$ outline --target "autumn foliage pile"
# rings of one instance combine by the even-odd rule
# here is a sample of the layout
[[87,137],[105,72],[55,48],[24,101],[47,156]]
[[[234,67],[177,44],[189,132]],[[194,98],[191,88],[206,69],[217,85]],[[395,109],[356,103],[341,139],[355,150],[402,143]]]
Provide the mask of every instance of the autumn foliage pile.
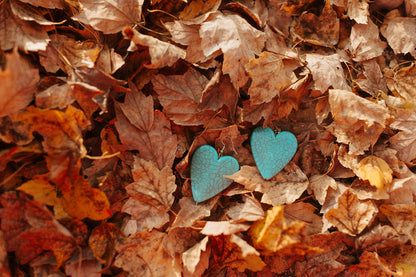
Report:
[[[0,8],[0,276],[373,276],[416,276],[416,168],[414,163],[416,156],[416,1],[314,0],[204,1],[130,0],[1,0]],[[212,199],[197,204],[192,198],[190,172],[193,151],[201,145],[212,145],[219,153],[237,158],[241,170],[228,177],[234,181],[230,187]],[[257,126],[268,126],[276,132],[289,131],[296,135],[299,146],[293,160],[271,180],[261,178],[252,156],[249,137]]]

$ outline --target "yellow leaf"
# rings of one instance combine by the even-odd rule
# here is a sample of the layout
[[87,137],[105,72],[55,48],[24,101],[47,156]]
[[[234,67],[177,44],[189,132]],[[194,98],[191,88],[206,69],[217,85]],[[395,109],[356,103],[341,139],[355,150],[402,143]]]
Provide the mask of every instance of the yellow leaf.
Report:
[[392,181],[392,171],[387,163],[382,159],[375,156],[368,156],[360,161],[357,175],[364,180],[368,180],[371,185],[377,187],[378,191],[384,190],[386,185],[389,185]]
[[264,250],[267,252],[275,252],[289,245],[301,242],[303,238],[303,231],[306,223],[297,221],[293,222],[288,226],[284,217],[284,206],[275,206],[268,210],[265,218],[257,221],[253,224],[249,232],[252,241],[255,248]]
[[54,206],[58,200],[57,199],[56,187],[55,187],[49,183],[46,175],[39,175],[41,176],[36,176],[31,180],[23,184],[16,189],[26,193],[32,196],[35,200],[50,206]]

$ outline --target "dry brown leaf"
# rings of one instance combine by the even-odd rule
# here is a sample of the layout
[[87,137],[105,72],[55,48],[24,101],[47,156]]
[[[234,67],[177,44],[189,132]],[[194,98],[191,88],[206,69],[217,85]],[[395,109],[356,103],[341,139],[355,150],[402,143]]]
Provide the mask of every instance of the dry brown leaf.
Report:
[[409,17],[395,17],[393,18],[387,17],[381,30],[382,35],[386,38],[389,45],[393,50],[397,54],[403,54],[410,53],[414,57],[416,57],[416,41],[415,37],[416,35],[415,31],[416,25],[416,19]]
[[160,170],[155,165],[152,161],[147,161],[135,156],[132,171],[134,182],[130,184],[125,188],[130,197],[124,205],[122,211],[131,215],[133,220],[136,220],[138,232],[145,230],[150,230],[161,227],[164,224],[169,221],[169,211],[174,199],[172,194],[176,189],[175,178],[170,167],[166,166]]
[[219,7],[222,1],[218,0],[208,0],[210,1],[196,0],[198,1],[193,1],[188,4],[180,14],[178,18],[184,21],[195,24],[200,23],[211,13],[216,11]]
[[143,4],[143,0],[110,1],[106,0],[79,0],[80,10],[81,12],[71,18],[85,24],[89,24],[94,28],[106,34],[116,33],[122,31],[126,27],[135,25],[140,21],[141,15],[141,8]]
[[297,200],[307,188],[309,183],[306,176],[295,164],[290,162],[286,167],[270,180],[264,180],[256,167],[248,166],[242,166],[238,172],[226,177],[233,180],[238,183],[244,185],[246,189],[253,191],[258,191],[263,193],[261,202],[272,205],[290,204]]
[[[153,112],[153,108],[146,107],[146,111],[140,110],[141,102],[135,102],[135,103],[124,105],[124,112],[117,104],[116,109],[116,116],[117,120],[115,124],[121,140],[124,145],[129,149],[139,151],[141,157],[145,159],[154,161],[159,169],[161,169],[166,166],[171,166],[175,157],[177,144],[177,137],[171,133],[170,123],[163,113],[157,110]],[[133,123],[127,116],[131,113],[140,113],[139,119],[136,117],[132,117]],[[145,124],[145,126],[139,126],[144,129],[141,130],[133,124]],[[151,126],[149,130],[145,130],[150,126]],[[137,104],[139,107],[135,108]]]
[[306,55],[305,61],[306,60],[308,69],[311,71],[314,82],[312,88],[315,90],[321,91],[322,93],[326,92],[328,88],[332,87],[334,89],[351,90],[346,81],[345,77],[341,63],[342,59],[338,54],[326,55],[311,53]]
[[369,5],[367,1],[357,0],[348,0],[347,9],[347,14],[349,18],[355,20],[356,23],[361,24],[366,24],[368,23],[369,9]]
[[308,12],[304,13],[299,16],[299,21],[296,26],[292,30],[292,35],[298,40],[306,42],[312,44],[322,46],[330,47],[334,46],[338,44],[339,38],[339,29],[340,31],[339,19],[336,15],[336,12],[333,10],[329,1],[325,1],[325,5],[319,17],[312,12]]
[[201,235],[202,234],[209,236],[213,236],[226,235],[236,234],[241,232],[246,231],[250,228],[250,225],[241,223],[233,223],[229,221],[207,221],[204,227],[201,231]]
[[350,37],[350,41],[349,50],[352,55],[352,59],[357,62],[365,61],[374,58],[381,56],[383,52],[387,45],[385,42],[380,40],[379,34],[379,30],[377,26],[370,20],[367,24],[355,24],[352,28]]
[[32,51],[45,50],[48,44],[49,40],[47,32],[54,28],[50,26],[43,26],[36,23],[19,19],[19,18],[12,13],[9,2],[5,2],[0,5],[0,23],[4,26],[0,31],[0,46],[3,51],[9,50],[16,47],[25,51]]
[[368,150],[370,146],[375,144],[386,125],[389,118],[389,113],[387,109],[382,103],[378,104],[370,101],[358,96],[351,92],[344,90],[339,90],[331,89],[329,92],[329,101],[334,121],[331,125],[326,128],[333,133],[332,134],[337,137],[337,141],[342,143],[349,144],[349,153],[358,154],[363,154],[365,150]]
[[341,231],[350,235],[353,236],[359,235],[367,226],[371,224],[375,217],[378,211],[377,206],[370,200],[366,200],[362,201],[358,199],[357,195],[351,192],[351,190],[346,190],[341,196],[338,200],[338,207],[330,210],[325,214],[325,218],[328,220]]
[[254,105],[270,102],[275,97],[280,95],[280,92],[288,87],[296,76],[294,76],[293,69],[285,64],[282,56],[266,51],[261,53],[257,59],[252,59],[246,64],[245,68],[252,80],[252,82],[248,91],[250,98],[250,103]]
[[265,215],[260,203],[254,198],[243,196],[244,203],[236,203],[226,211],[227,215],[230,216],[232,221],[237,222],[252,221],[256,221],[264,217]]
[[322,229],[322,217],[316,214],[317,208],[308,203],[300,202],[296,202],[285,206],[284,213],[284,217],[288,225],[294,222],[301,222],[305,223],[305,235],[309,236],[311,235],[320,233]]
[[201,25],[199,33],[201,38],[201,45],[205,56],[209,56],[220,49],[224,55],[224,60],[222,70],[225,74],[229,74],[232,83],[237,89],[241,87],[247,82],[248,78],[244,68],[246,63],[260,53],[264,46],[265,40],[264,33],[252,27],[249,23],[239,16],[234,14],[225,14],[217,12],[210,15]]
[[404,234],[408,236],[411,240],[412,244],[415,245],[416,241],[416,209],[414,204],[396,204],[392,205],[388,204],[382,204],[380,207],[380,211],[385,215],[386,215],[396,231],[400,234]]
[[215,272],[227,266],[232,268],[236,268],[240,272],[244,272],[246,269],[254,272],[262,270],[265,264],[262,260],[258,251],[244,240],[236,235],[234,234],[230,236],[225,236],[211,237],[211,251],[214,256],[215,264],[210,265],[210,271]]
[[19,53],[16,48],[12,53],[6,55],[6,65],[4,69],[0,71],[0,117],[4,117],[20,110],[24,108],[32,101],[39,78],[38,70],[32,67]]
[[327,175],[315,175],[310,178],[310,182],[308,190],[309,191],[313,192],[313,194],[316,200],[322,205],[323,205],[327,198],[328,191],[331,189],[333,190],[337,190],[337,182],[331,177]]
[[[395,72],[391,71],[386,75],[393,78],[387,78],[386,82],[389,88],[395,95],[403,98],[407,101],[412,103],[414,105],[416,102],[415,78],[416,73],[416,66],[412,63],[411,65],[403,68]],[[409,105],[404,104],[404,108]]]
[[161,68],[167,66],[171,66],[180,59],[184,59],[186,54],[184,50],[174,45],[157,39],[151,36],[142,34],[134,29],[128,27],[123,30],[123,34],[135,45],[140,45],[149,47],[149,51],[151,59],[151,65],[147,65],[147,68]]
[[359,275],[360,276],[379,276],[386,277],[390,276],[395,275],[394,266],[389,264],[388,262],[377,254],[377,252],[371,252],[365,251],[360,257],[360,263],[349,267],[348,270],[344,276],[351,277]]
[[391,226],[387,225],[381,225],[379,224],[368,232],[357,238],[357,245],[361,250],[370,251],[384,252],[383,250],[389,251],[391,248],[405,244],[409,239],[406,235],[399,235],[396,230],[394,230]]
[[207,249],[207,245],[209,238],[208,236],[202,240],[186,251],[182,254],[182,258],[183,264],[185,268],[189,273],[194,274],[195,271],[199,272],[197,271],[203,270],[201,274],[207,269],[209,264],[209,260],[207,259],[207,255],[203,255],[203,253],[207,251],[209,252],[210,249]]
[[355,81],[361,89],[372,95],[373,97],[377,97],[381,94],[387,94],[388,92],[387,85],[382,72],[379,64],[378,64],[376,59],[373,59],[362,62],[364,70],[363,75],[364,78],[355,80]]
[[117,252],[120,253],[115,257],[114,265],[136,276],[150,277],[154,276],[179,277],[181,276],[181,270],[179,266],[180,262],[178,258],[172,258],[163,246],[163,241],[167,234],[156,230],[150,232],[146,231],[132,235],[121,245],[116,247]]
[[206,217],[210,216],[211,210],[216,203],[216,199],[210,200],[205,202],[201,204],[194,201],[192,197],[184,197],[179,200],[179,204],[181,209],[177,215],[177,217],[172,225],[174,227],[189,227],[193,225],[196,221]]

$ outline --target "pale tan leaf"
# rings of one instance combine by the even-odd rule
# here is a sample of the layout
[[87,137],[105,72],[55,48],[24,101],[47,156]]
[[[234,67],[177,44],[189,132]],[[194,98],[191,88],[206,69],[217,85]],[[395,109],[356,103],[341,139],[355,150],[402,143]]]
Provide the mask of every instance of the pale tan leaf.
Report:
[[386,39],[389,45],[393,50],[397,54],[403,54],[410,53],[414,57],[416,57],[416,18],[408,17],[394,17],[394,18],[386,20],[385,25],[381,28],[381,32]]
[[379,57],[383,52],[387,45],[385,42],[380,40],[379,34],[379,30],[377,26],[370,20],[369,20],[367,24],[355,24],[352,28],[350,38],[350,44],[349,49],[351,52],[353,60],[358,62],[373,59],[371,58]]
[[269,204],[274,206],[284,204],[290,204],[297,200],[308,187],[309,182],[306,176],[294,163],[290,162],[286,167],[270,180],[266,180],[262,178],[257,168],[250,166],[242,166],[238,172],[226,177],[231,179],[238,183],[244,185],[246,189],[253,191],[258,191],[263,193],[261,202]]
[[386,215],[396,231],[400,234],[405,234],[410,238],[413,245],[416,245],[416,209],[414,204],[396,204],[392,205],[388,204],[382,204],[380,207],[380,211],[385,215]]
[[337,184],[335,180],[331,177],[327,175],[313,175],[315,176],[311,176],[308,190],[311,190],[317,201],[322,205],[323,205],[327,197],[328,191],[329,189],[336,190],[337,188]]
[[369,10],[369,6],[367,1],[365,0],[348,0],[347,13],[347,14],[349,18],[354,20],[359,24],[367,24],[368,22]]
[[41,26],[36,23],[22,20],[15,16],[12,12],[10,8],[9,2],[5,2],[0,5],[0,23],[4,27],[0,29],[0,46],[3,51],[9,50],[16,47],[25,51],[32,51],[45,50],[48,44],[49,40],[47,32],[54,28],[51,26]]
[[232,82],[237,89],[242,86],[247,82],[248,78],[244,67],[247,62],[255,57],[255,55],[259,55],[264,46],[265,41],[265,37],[264,33],[257,30],[241,17],[235,14],[224,14],[219,12],[210,15],[204,23],[202,23],[199,32],[202,39],[201,44],[205,56],[209,56],[220,49],[224,54],[224,60],[222,68],[224,74],[229,74]]
[[382,159],[376,156],[370,155],[361,160],[358,166],[357,176],[364,180],[368,180],[371,185],[376,187],[378,191],[386,191],[388,185],[390,185],[393,179],[392,173],[393,173],[388,164]]
[[331,133],[337,137],[337,141],[342,143],[349,144],[349,153],[359,154],[363,154],[370,146],[375,144],[378,139],[379,135],[383,132],[388,119],[389,119],[389,112],[383,103],[378,104],[360,97],[349,91],[331,89],[329,92],[329,101],[334,121],[328,128]]
[[207,245],[209,238],[207,235],[206,237],[182,254],[182,260],[185,268],[192,274],[194,273],[197,267],[197,265],[201,263],[201,261],[204,261],[204,269],[208,268],[209,261],[206,259],[201,259],[202,253],[206,251],[207,249]]
[[94,28],[106,34],[116,33],[121,31],[128,26],[132,26],[140,21],[141,13],[141,7],[143,4],[143,0],[126,0],[122,1],[110,0],[79,0],[80,9],[81,12],[71,18],[86,24],[89,24]]
[[179,200],[179,204],[181,208],[175,220],[172,225],[172,227],[189,227],[193,225],[196,221],[206,217],[210,216],[212,209],[216,202],[215,198],[211,200],[200,203],[195,202],[192,197],[184,197]]
[[157,39],[151,36],[142,34],[134,29],[128,27],[123,29],[123,33],[133,44],[145,46],[149,47],[149,51],[151,59],[151,65],[146,66],[149,68],[159,68],[173,65],[176,61],[180,59],[184,59],[186,54],[184,50],[170,43],[165,42]]
[[56,84],[40,92],[36,93],[35,98],[36,105],[41,108],[56,108],[63,109],[75,101],[75,99],[72,94],[69,84],[65,83],[66,84]]
[[398,232],[388,225],[381,225],[379,224],[368,232],[364,234],[357,238],[357,244],[360,249],[368,251],[381,251],[384,249],[388,249],[397,245],[405,244],[409,239],[406,235],[399,235]]
[[230,216],[232,220],[236,222],[251,221],[255,221],[260,219],[264,217],[264,212],[262,208],[260,203],[255,199],[251,198],[252,197],[243,196],[244,202],[245,203],[236,203],[231,207],[229,208],[227,212],[226,212],[228,216]]
[[245,231],[246,231],[250,228],[249,224],[238,223],[234,223],[227,221],[207,221],[204,227],[201,231],[202,234],[210,236],[228,235],[235,234]]
[[305,234],[307,236],[320,233],[322,229],[322,217],[315,213],[317,208],[308,203],[300,202],[296,202],[285,206],[284,211],[284,216],[288,225],[289,225],[293,222],[300,222],[305,223]]
[[366,200],[362,201],[358,199],[357,195],[351,192],[351,190],[346,190],[338,200],[338,207],[330,210],[325,214],[325,218],[329,220],[339,230],[352,236],[355,236],[361,233],[368,225],[372,223],[378,211],[377,206],[370,200]]
[[355,81],[361,89],[372,95],[374,97],[378,97],[382,93],[388,94],[387,84],[382,72],[380,66],[377,61],[377,59],[373,59],[362,62],[364,69],[363,74],[365,78],[355,80]]
[[28,3],[34,6],[38,6],[50,9],[63,9],[65,6],[65,1],[63,0],[19,0],[22,2]]
[[293,72],[291,69],[284,70],[289,66],[285,66],[282,56],[269,52],[262,52],[259,57],[260,58],[250,60],[246,65],[245,68],[252,80],[252,82],[249,89],[250,101],[253,105],[258,105],[264,103],[270,102],[275,96],[279,96],[281,91],[287,88],[291,83]]
[[338,54],[326,55],[311,53],[306,55],[305,59],[308,64],[307,66],[310,70],[312,74],[314,82],[312,87],[314,90],[318,90],[324,93],[327,89],[331,87],[335,89],[351,90],[346,81],[346,80],[341,63],[342,59]]
[[[6,55],[6,65],[3,71],[0,71],[0,118],[18,111],[26,107],[33,99],[36,87],[39,80],[39,75],[38,70],[32,67],[19,53],[16,48],[12,53]],[[8,5],[6,3],[2,5]]]

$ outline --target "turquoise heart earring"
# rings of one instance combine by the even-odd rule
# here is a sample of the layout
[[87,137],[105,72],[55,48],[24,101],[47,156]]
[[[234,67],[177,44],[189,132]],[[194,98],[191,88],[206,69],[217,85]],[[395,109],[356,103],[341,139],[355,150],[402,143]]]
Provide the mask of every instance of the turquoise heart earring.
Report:
[[191,163],[191,186],[193,197],[196,202],[202,202],[211,198],[219,193],[229,186],[233,181],[222,176],[224,175],[231,175],[239,170],[239,165],[235,157],[227,156],[220,157],[214,147],[207,145],[203,145],[194,152]]
[[276,135],[274,134],[273,130],[268,127],[264,128],[258,126],[252,133],[250,141],[253,157],[261,175],[265,179],[270,179],[283,169],[293,157],[297,149],[297,139],[292,133],[285,131],[281,132]]

